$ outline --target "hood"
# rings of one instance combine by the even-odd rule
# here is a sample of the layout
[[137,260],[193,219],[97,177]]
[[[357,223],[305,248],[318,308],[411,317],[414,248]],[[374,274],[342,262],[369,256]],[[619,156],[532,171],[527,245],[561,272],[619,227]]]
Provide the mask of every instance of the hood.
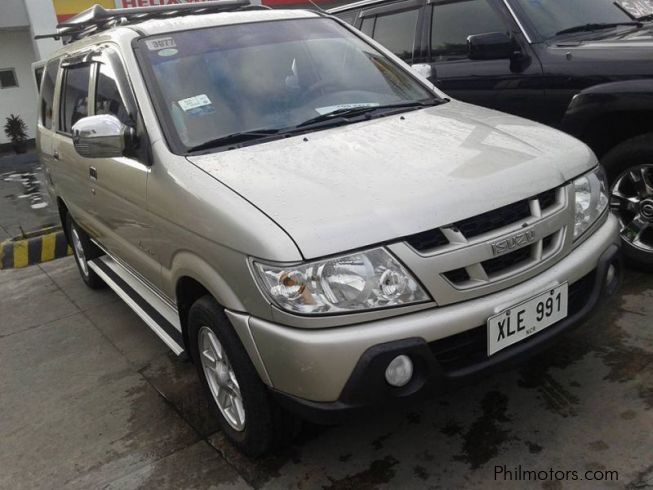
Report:
[[576,47],[580,49],[620,50],[625,49],[626,58],[634,57],[638,58],[647,54],[647,59],[650,60],[653,49],[653,24],[647,23],[644,27],[637,29],[629,29],[624,32],[619,31],[604,33],[600,31],[581,33],[571,39],[556,42],[556,46],[572,48]]
[[459,102],[453,101],[448,104],[223,152],[190,157],[191,162],[240,194],[285,229],[307,259],[338,253],[411,235],[482,213],[534,195],[562,184],[594,166],[597,160],[586,146],[561,132],[527,120]]

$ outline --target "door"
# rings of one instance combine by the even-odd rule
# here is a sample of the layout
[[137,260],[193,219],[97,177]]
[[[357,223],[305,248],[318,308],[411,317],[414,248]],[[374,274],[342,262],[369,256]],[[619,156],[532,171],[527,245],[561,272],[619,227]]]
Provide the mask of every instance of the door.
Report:
[[91,209],[97,239],[104,249],[150,285],[158,283],[160,267],[153,251],[151,222],[147,208],[146,189],[150,169],[147,157],[148,140],[121,60],[116,50],[106,47],[93,57],[92,86],[92,111],[94,115],[110,114],[119,119],[123,124],[135,128],[138,148],[127,150],[124,156],[116,158],[85,158],[87,178],[93,198]]
[[47,184],[50,190],[55,192],[55,179],[56,175],[59,170],[59,161],[55,159],[54,145],[55,131],[54,117],[55,91],[57,83],[60,62],[60,58],[49,61],[45,66],[40,78],[37,82],[39,89],[40,96],[39,105],[39,111],[36,135],[39,160],[43,163]]
[[[433,82],[441,89],[453,97],[468,102],[535,119],[539,113],[544,110],[543,103],[542,69],[540,63],[502,2],[494,0],[437,0],[431,4],[427,18],[424,42],[428,45],[422,52],[432,66],[434,74]],[[469,58],[467,36],[487,33],[506,33],[515,40],[521,52],[519,59],[473,60]],[[419,58],[415,62],[424,62]]]
[[424,8],[425,2],[420,0],[411,0],[372,8],[362,11],[358,28],[365,34],[371,37],[407,63],[412,64],[417,44],[417,34],[419,30],[420,14]]
[[52,176],[58,195],[62,197],[69,211],[79,225],[86,230],[92,229],[93,221],[90,213],[92,200],[88,179],[88,166],[86,161],[75,151],[72,140],[72,127],[78,120],[89,115],[89,95],[91,64],[84,61],[85,53],[62,59],[60,81],[58,87],[58,101],[54,108],[59,111],[56,116],[56,134],[52,135],[51,146],[47,149],[52,152],[51,161]]

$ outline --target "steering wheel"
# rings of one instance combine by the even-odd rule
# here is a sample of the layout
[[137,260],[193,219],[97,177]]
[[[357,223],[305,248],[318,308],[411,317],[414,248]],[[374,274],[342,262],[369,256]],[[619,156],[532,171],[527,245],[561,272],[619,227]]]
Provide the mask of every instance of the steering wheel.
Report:
[[316,96],[318,91],[322,91],[322,96],[325,95],[325,89],[336,89],[340,88],[339,84],[334,81],[318,81],[307,88],[303,98],[305,100],[309,100]]

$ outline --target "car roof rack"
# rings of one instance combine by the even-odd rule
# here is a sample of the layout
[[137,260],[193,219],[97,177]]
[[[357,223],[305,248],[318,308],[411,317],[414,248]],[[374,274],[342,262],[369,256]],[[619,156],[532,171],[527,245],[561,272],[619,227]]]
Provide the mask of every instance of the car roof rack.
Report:
[[266,9],[270,7],[251,5],[249,0],[216,0],[210,1],[176,4],[160,6],[113,9],[107,9],[97,4],[83,11],[77,15],[57,25],[57,33],[34,36],[36,39],[50,38],[61,39],[66,44],[119,25],[125,25],[137,23],[152,19],[169,18],[188,15],[194,15],[250,9]]

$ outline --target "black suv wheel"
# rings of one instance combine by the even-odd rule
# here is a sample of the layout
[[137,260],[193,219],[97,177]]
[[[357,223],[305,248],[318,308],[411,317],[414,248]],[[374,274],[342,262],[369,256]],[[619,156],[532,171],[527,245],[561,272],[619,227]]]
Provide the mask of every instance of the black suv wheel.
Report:
[[609,152],[602,161],[608,171],[611,189],[610,205],[613,212],[619,219],[621,227],[621,235],[624,248],[624,253],[629,262],[653,271],[653,135],[649,135],[633,139],[621,144]]

